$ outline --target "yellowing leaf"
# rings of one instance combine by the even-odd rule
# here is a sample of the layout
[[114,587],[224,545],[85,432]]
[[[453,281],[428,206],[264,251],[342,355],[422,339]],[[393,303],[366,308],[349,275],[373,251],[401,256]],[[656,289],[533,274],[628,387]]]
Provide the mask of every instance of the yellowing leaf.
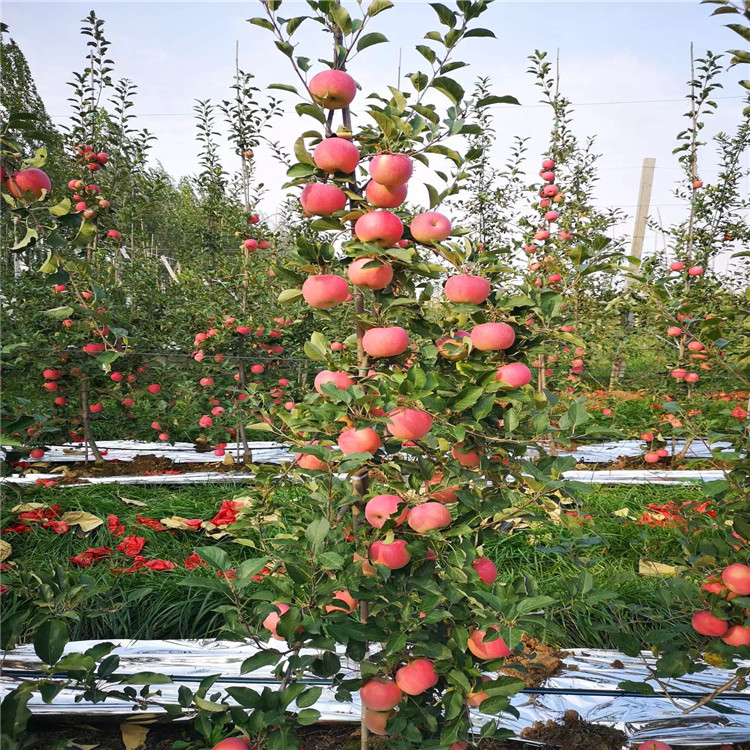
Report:
[[123,743],[126,750],[145,750],[146,744],[146,739],[149,729],[148,727],[132,723],[122,723],[120,727]]
[[17,513],[30,512],[39,509],[44,508],[46,504],[40,503],[36,503],[33,502],[29,503],[25,503],[17,505],[12,508],[12,513]]
[[78,525],[83,532],[89,532],[103,524],[103,520],[95,515],[82,511],[70,511],[63,514],[59,519],[70,526]]
[[147,503],[131,499],[130,498],[120,497],[121,501],[128,505],[139,507],[147,507]]
[[614,516],[616,516],[620,517],[629,518],[630,516],[630,512],[629,508],[625,507],[612,512]]
[[172,517],[160,519],[160,522],[166,527],[172,529],[176,529],[190,531],[199,531],[202,526],[189,525],[185,521],[190,520],[179,516],[172,516]]
[[12,546],[7,542],[3,540],[0,540],[0,562],[2,562],[9,558],[12,553]]
[[639,562],[639,567],[638,571],[640,575],[651,577],[675,577],[679,569],[673,566],[656,562],[641,559]]

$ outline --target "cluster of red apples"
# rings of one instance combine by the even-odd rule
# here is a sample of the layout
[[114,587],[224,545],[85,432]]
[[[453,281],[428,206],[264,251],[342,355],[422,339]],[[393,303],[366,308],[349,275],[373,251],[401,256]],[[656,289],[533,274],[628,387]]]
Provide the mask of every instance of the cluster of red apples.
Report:
[[[750,613],[749,609],[742,609],[740,618],[741,622],[732,623],[732,616],[727,619],[717,616],[707,609],[694,612],[691,622],[693,628],[699,633],[706,636],[719,637],[725,643],[731,646],[750,646],[750,628],[745,624]],[[702,584],[701,588],[724,602],[732,602],[735,598],[750,596],[750,566],[740,563],[733,563],[726,567],[718,578],[713,578]]]

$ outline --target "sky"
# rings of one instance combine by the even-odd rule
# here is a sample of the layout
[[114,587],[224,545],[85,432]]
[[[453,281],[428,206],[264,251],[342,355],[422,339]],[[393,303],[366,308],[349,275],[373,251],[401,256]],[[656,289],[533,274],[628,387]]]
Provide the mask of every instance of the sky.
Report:
[[[523,105],[494,107],[497,136],[492,158],[499,167],[504,162],[515,135],[530,136],[531,166],[544,149],[551,124],[550,111],[539,103],[539,92],[527,71],[529,54],[541,49],[560,59],[560,90],[574,103],[574,130],[580,138],[596,135],[596,151],[602,154],[597,202],[604,206],[619,206],[630,216],[618,230],[630,234],[644,157],[657,159],[651,210],[666,224],[681,218],[687,209],[671,193],[681,176],[673,151],[676,135],[684,126],[691,41],[698,57],[708,50],[717,53],[740,45],[741,39],[724,27],[722,17],[710,17],[711,7],[691,0],[668,2],[569,2],[495,1],[480,20],[498,39],[469,39],[457,56],[471,65],[452,74],[468,91],[478,76],[490,78],[494,94],[513,94]],[[128,78],[139,86],[134,114],[158,139],[151,154],[175,177],[198,172],[193,107],[196,100],[229,98],[238,42],[240,68],[255,75],[255,83],[262,88],[273,82],[296,83],[290,62],[274,48],[271,33],[247,23],[248,18],[262,14],[259,2],[46,2],[5,0],[3,18],[27,58],[40,93],[56,123],[64,123],[70,111],[68,103],[70,72],[84,68],[85,38],[80,35],[80,21],[92,8],[104,21],[116,78]],[[381,90],[397,81],[400,56],[403,73],[426,67],[414,47],[429,30],[439,28],[434,11],[422,0],[396,0],[395,8],[376,17],[370,29],[386,34],[390,43],[371,47],[356,58],[349,70],[365,91]],[[719,109],[703,133],[732,132],[741,120],[742,90],[736,83],[745,71],[735,68],[723,77],[724,89],[718,95]],[[283,170],[261,146],[256,155],[259,176],[269,189],[260,211],[271,216],[282,197]],[[305,23],[297,34],[298,52],[314,60],[329,57],[328,38]],[[274,136],[290,148],[297,136],[315,122],[288,117],[274,126]],[[700,176],[708,185],[717,173],[710,145],[699,167]],[[285,0],[281,14],[289,17],[305,10],[303,2]],[[649,232],[646,239],[646,252],[660,248],[661,238]],[[237,161],[226,148],[226,168],[236,169]]]

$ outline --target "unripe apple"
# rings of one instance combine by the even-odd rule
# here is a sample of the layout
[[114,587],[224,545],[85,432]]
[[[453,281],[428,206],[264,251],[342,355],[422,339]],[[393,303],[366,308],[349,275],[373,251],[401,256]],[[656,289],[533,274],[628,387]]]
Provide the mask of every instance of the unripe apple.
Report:
[[421,533],[427,531],[441,529],[449,526],[452,520],[451,514],[445,505],[438,502],[432,502],[428,501],[414,507],[408,511],[407,520],[408,525],[416,532]]
[[396,525],[400,525],[406,518],[408,511],[406,507],[398,516],[394,518],[398,510],[398,505],[405,503],[401,498],[395,495],[387,494],[382,495],[377,495],[370,499],[365,506],[365,517],[369,524],[376,528],[382,528],[385,523],[389,520],[394,520]]
[[418,695],[435,686],[439,680],[439,676],[435,670],[433,663],[427,659],[420,658],[409,662],[398,670],[395,675],[395,680],[397,685],[401,691],[409,695],[414,696]]
[[320,142],[316,147],[313,154],[313,158],[317,167],[329,173],[339,172],[350,173],[354,171],[359,163],[360,155],[356,146],[346,139],[335,137],[331,137]]
[[263,627],[270,631],[272,638],[276,640],[283,640],[285,639],[277,634],[277,627],[281,616],[287,612],[290,608],[290,605],[283,603],[276,603],[275,606],[278,611],[269,613],[262,623]]
[[398,356],[408,349],[409,341],[409,336],[406,330],[399,326],[391,326],[389,327],[382,327],[372,328],[366,331],[363,338],[363,349],[370,357],[379,358]]
[[410,179],[413,169],[413,165],[411,160],[408,156],[401,154],[378,154],[371,161],[369,167],[369,171],[373,180],[380,185],[390,187],[404,184]]
[[308,88],[311,95],[317,104],[327,109],[342,109],[348,106],[355,97],[357,89],[354,79],[346,72],[332,69],[323,71],[317,74],[310,80]]
[[354,231],[358,239],[363,242],[375,242],[382,247],[390,247],[400,240],[403,234],[403,224],[397,215],[385,210],[364,213],[355,223]]
[[360,698],[362,703],[366,708],[378,711],[388,711],[394,708],[402,699],[403,693],[394,680],[380,677],[374,677],[364,684],[360,690]]
[[338,447],[344,454],[363,453],[368,453],[375,454],[381,445],[381,441],[376,431],[371,428],[365,428],[358,430],[353,428],[344,431],[340,434],[337,443]]
[[723,636],[727,631],[729,627],[727,622],[716,617],[708,611],[697,611],[692,617],[691,622],[692,626],[698,633],[708,636]]
[[406,183],[398,185],[387,186],[371,180],[367,184],[365,190],[365,197],[370,204],[379,208],[396,208],[403,204],[407,196],[408,188]]
[[345,208],[348,199],[344,191],[334,185],[326,184],[316,182],[307,184],[303,190],[300,197],[301,205],[306,212],[312,215],[328,216]]
[[334,383],[339,390],[344,390],[348,387],[352,386],[356,383],[347,373],[338,371],[323,370],[316,375],[314,382],[314,389],[323,396],[322,385],[326,383]]
[[722,580],[729,590],[742,596],[750,594],[750,566],[739,563],[734,563],[725,568],[722,574]]
[[392,266],[387,262],[364,257],[355,259],[348,267],[347,273],[350,280],[356,287],[374,290],[381,290],[387,287],[391,283],[394,274]]
[[478,557],[472,562],[472,566],[479,576],[481,581],[487,584],[493,584],[497,579],[498,574],[496,566],[493,561],[486,557]]
[[452,302],[457,304],[468,303],[478,305],[482,304],[486,300],[490,293],[491,289],[490,284],[485,278],[471,275],[457,275],[449,278],[445,285],[445,296]]
[[530,383],[532,379],[532,374],[530,369],[525,365],[521,363],[510,363],[500,367],[495,376],[494,380],[499,381],[511,388],[518,388]]
[[6,180],[6,186],[9,191],[14,197],[30,201],[35,201],[41,199],[43,194],[49,195],[51,191],[51,182],[47,174],[39,168],[29,168],[15,173],[11,177]]
[[383,565],[392,570],[400,569],[406,566],[411,560],[411,556],[406,547],[407,543],[405,540],[395,539],[392,543],[388,544],[381,541],[375,541],[370,545],[368,553],[371,562],[376,565]]
[[451,223],[449,219],[443,215],[437,212],[423,212],[412,219],[410,226],[411,233],[415,240],[422,243],[440,242],[446,239],[451,233]]
[[672,263],[671,261],[669,268],[673,271],[682,271],[684,268],[684,263],[677,261],[673,261]]
[[348,284],[343,277],[332,274],[322,274],[308,277],[302,287],[303,297],[308,304],[317,309],[329,309],[343,303],[349,294]]
[[[467,644],[470,652],[479,659],[488,660],[508,657],[512,651],[507,647],[503,639],[499,638],[485,642],[488,635],[487,631],[472,630]],[[497,626],[492,626],[491,629],[498,630]]]
[[477,349],[481,351],[504,350],[510,348],[513,344],[515,340],[515,333],[511,326],[505,323],[485,323],[476,326],[471,332],[471,337],[472,345]]
[[432,427],[433,421],[432,416],[427,412],[419,409],[403,408],[393,410],[388,415],[387,431],[393,436],[401,440],[420,440],[429,432]]
[[327,613],[335,611],[342,611],[348,613],[353,612],[357,605],[357,602],[346,589],[341,589],[333,592],[334,601],[344,602],[347,606],[342,606],[334,604],[324,606]]

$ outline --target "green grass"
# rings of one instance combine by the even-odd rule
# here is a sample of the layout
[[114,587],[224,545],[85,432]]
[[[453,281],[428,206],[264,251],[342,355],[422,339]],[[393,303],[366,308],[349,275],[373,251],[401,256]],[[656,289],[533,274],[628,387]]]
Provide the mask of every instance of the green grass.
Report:
[[[699,489],[683,487],[626,486],[600,489],[585,497],[585,512],[593,517],[579,526],[545,524],[515,531],[487,545],[485,551],[497,564],[501,582],[508,583],[523,575],[534,579],[540,593],[552,596],[559,602],[546,617],[546,629],[540,635],[559,646],[619,647],[625,637],[638,638],[660,626],[687,622],[694,600],[693,586],[682,580],[638,576],[639,559],[668,563],[683,557],[675,531],[667,528],[646,528],[612,513],[627,507],[636,518],[648,503],[680,502],[700,497]],[[225,602],[217,593],[177,585],[185,574],[184,568],[166,572],[141,572],[131,575],[112,575],[114,567],[128,567],[130,559],[116,551],[112,559],[85,569],[76,568],[66,560],[88,548],[105,545],[114,548],[122,538],[112,536],[104,525],[83,539],[70,532],[58,535],[39,527],[24,535],[8,534],[3,537],[13,545],[12,562],[25,569],[39,571],[60,563],[78,580],[90,577],[101,584],[101,593],[87,603],[80,619],[71,622],[71,638],[193,638],[218,636],[223,620],[213,609]],[[136,514],[157,519],[177,515],[187,518],[211,519],[223,499],[251,494],[252,489],[205,485],[179,488],[121,487],[94,487],[42,490],[27,494],[22,500],[61,504],[63,510],[85,510],[104,518],[112,512],[126,525],[126,534],[134,533],[147,539],[142,553],[147,559],[162,558],[182,565],[197,545],[217,544],[227,551],[235,563],[254,555],[252,549],[235,544],[231,540],[211,541],[203,533],[154,531],[136,524]],[[11,592],[5,594],[6,616],[29,604]],[[127,505],[124,498],[146,503],[146,507]],[[6,497],[6,508],[13,505],[12,497]]]

